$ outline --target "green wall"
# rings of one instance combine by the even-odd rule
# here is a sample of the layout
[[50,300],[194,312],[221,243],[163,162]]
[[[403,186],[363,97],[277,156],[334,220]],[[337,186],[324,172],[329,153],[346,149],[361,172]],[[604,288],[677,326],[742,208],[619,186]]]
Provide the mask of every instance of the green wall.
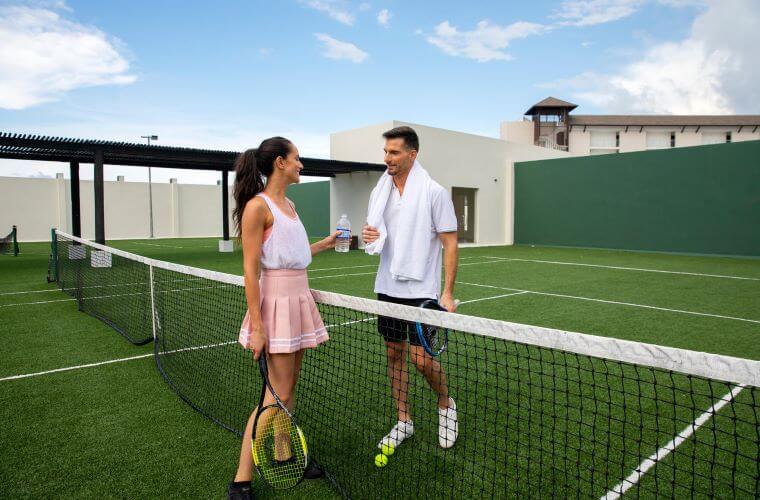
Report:
[[515,244],[591,247],[656,251],[760,256],[760,140],[736,143],[680,148],[675,149],[515,163]]
[[328,236],[330,229],[330,198],[329,181],[321,181],[296,184],[290,186],[287,191],[287,197],[293,201],[296,206],[298,214],[304,225],[309,236]]

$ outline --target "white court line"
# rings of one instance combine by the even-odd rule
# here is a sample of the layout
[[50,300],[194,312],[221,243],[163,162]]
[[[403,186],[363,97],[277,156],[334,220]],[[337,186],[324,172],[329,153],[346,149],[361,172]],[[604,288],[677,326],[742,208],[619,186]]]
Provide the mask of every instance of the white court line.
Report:
[[[310,280],[322,279],[331,278],[338,278],[342,277],[353,276],[369,275],[378,274],[375,272],[367,272],[363,273],[352,273],[333,275],[323,276],[309,277]],[[459,264],[458,267],[476,265],[497,263],[500,261],[488,261],[486,262],[479,262]],[[349,269],[347,268],[339,268],[342,269]]]
[[519,295],[525,294],[530,292],[522,291],[523,292],[518,292],[506,294],[498,295],[490,297],[478,298],[460,302],[459,305],[463,305],[476,302],[501,298]]
[[[114,359],[105,361],[81,365],[79,365],[32,373],[12,376],[0,378],[0,382],[4,381],[20,379],[62,372],[94,367],[110,364],[140,359],[154,356],[154,353],[147,354],[123,358]],[[237,340],[201,346],[188,347],[159,353],[159,356],[181,352],[191,351],[195,350],[213,348],[237,343]]]
[[578,296],[545,292],[541,292],[489,285],[457,281],[458,284],[513,291],[524,292],[532,294],[565,298],[611,304],[642,308],[684,314],[725,319],[760,324],[760,320],[749,319],[715,314],[684,310],[667,308],[641,304],[631,303]]
[[100,362],[74,366],[61,368],[40,372],[18,375],[0,378],[0,382],[4,381],[20,379],[44,375],[61,372],[93,367],[109,364],[122,362],[145,358],[153,356],[153,353],[125,358],[116,359]]
[[0,296],[15,295],[29,294],[40,293],[47,293],[61,291],[60,289],[56,288],[50,288],[52,289],[40,290],[23,291],[9,292],[0,292]]
[[760,278],[735,276],[729,275],[721,275],[702,273],[680,271],[662,270],[616,266],[596,264],[556,261],[551,261],[532,259],[510,258],[494,256],[490,258],[506,261],[515,261],[563,265],[602,268],[620,270],[626,270],[644,272],[673,274],[728,279],[760,281]]
[[[309,268],[308,273],[323,271],[334,270],[355,269],[360,268],[373,267],[377,267],[379,264],[369,264],[367,265],[345,266],[340,267],[324,268]],[[501,259],[497,257],[483,256],[472,256],[470,257],[462,257],[458,260],[467,260],[477,258]]]
[[28,305],[34,305],[54,303],[58,302],[77,301],[73,298],[68,298],[66,299],[60,299],[45,301],[28,302],[24,303],[4,304],[0,305],[0,307],[8,307]]
[[[164,290],[157,292],[162,294],[169,293],[192,291],[233,287],[234,285],[223,284],[223,285],[176,289]],[[116,294],[81,298],[84,301],[110,298],[127,297],[145,295],[149,294],[151,292],[134,292],[136,293]],[[8,304],[2,304],[0,307],[7,307],[29,305],[35,305],[78,300],[74,298],[67,299],[59,299],[47,301],[42,301]]]
[[[127,244],[130,245],[138,245],[168,248],[184,249],[188,247],[171,245],[167,245],[151,243],[135,242],[131,242]],[[212,248],[210,247],[205,247],[204,245],[204,248]]]
[[645,473],[655,466],[657,462],[664,458],[672,452],[681,444],[688,439],[723,407],[735,399],[738,395],[746,386],[742,385],[738,385],[706,411],[699,416],[696,420],[681,431],[676,437],[647,458],[637,466],[632,473],[604,495],[601,500],[616,500],[639,482]]
[[[153,355],[153,353],[148,354],[93,363],[62,368],[27,374],[18,375],[0,378],[0,382],[50,374],[55,373],[99,366],[115,363],[145,358]],[[228,345],[236,343],[238,341],[231,341],[203,346],[190,347],[159,353],[161,355],[194,350],[210,348]],[[377,317],[372,317],[359,320],[350,321],[338,324],[332,324],[326,325],[326,328],[330,328],[358,323],[375,321]],[[494,299],[514,295],[518,295],[521,293],[514,293],[510,294],[502,295],[492,297],[482,298],[465,301],[460,302],[460,305],[483,300]]]

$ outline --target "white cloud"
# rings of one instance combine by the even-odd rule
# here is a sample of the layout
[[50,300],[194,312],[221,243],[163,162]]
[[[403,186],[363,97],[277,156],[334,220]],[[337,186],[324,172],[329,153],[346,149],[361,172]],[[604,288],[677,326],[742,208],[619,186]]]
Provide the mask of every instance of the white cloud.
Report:
[[538,35],[546,32],[548,28],[542,25],[528,22],[518,22],[505,26],[493,25],[487,20],[480,21],[474,30],[468,31],[460,31],[446,20],[435,27],[435,34],[427,37],[427,41],[443,50],[446,54],[464,57],[481,62],[486,62],[496,60],[509,60],[513,57],[504,51],[509,45],[512,40],[523,38],[533,35]]
[[52,10],[20,6],[0,6],[0,108],[21,109],[58,99],[66,92],[79,88],[103,85],[121,85],[133,83],[137,77],[129,73],[129,63],[117,48],[122,44],[96,28],[82,25],[65,19]]
[[643,56],[612,74],[586,72],[566,81],[554,82],[554,88],[572,89],[574,97],[597,105],[609,112],[634,113],[701,114],[719,114],[732,113],[747,114],[760,112],[760,68],[757,64],[756,48],[760,43],[760,4],[754,0],[721,0],[710,2],[708,9],[698,15],[692,24],[690,36],[682,41],[659,43],[649,48]]
[[643,3],[643,0],[565,0],[554,13],[552,17],[561,19],[559,25],[585,26],[589,26],[606,23],[618,20],[628,16],[636,12]]
[[584,48],[588,48],[593,45],[593,42],[585,41],[583,43],[582,41],[580,45]]
[[382,26],[387,27],[392,16],[392,15],[387,9],[383,9],[378,13],[377,18],[377,22]]
[[314,35],[323,45],[323,50],[322,55],[328,58],[339,60],[348,60],[357,63],[363,62],[369,55],[354,44],[337,40],[323,33],[315,33]]
[[359,5],[359,10],[363,12],[368,10],[371,9],[371,4],[366,2],[364,2]]
[[301,0],[302,3],[311,8],[326,13],[331,18],[343,24],[350,26],[354,25],[355,18],[354,14],[347,9],[344,2],[340,0]]

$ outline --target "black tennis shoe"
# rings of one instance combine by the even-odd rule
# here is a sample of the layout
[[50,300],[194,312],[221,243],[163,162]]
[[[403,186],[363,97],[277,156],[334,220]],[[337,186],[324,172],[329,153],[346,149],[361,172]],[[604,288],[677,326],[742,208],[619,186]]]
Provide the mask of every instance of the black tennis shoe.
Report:
[[233,481],[228,484],[227,500],[252,500],[255,498],[250,481],[238,482]]
[[310,460],[305,469],[304,474],[304,479],[317,479],[322,478],[326,475],[324,469],[313,461]]

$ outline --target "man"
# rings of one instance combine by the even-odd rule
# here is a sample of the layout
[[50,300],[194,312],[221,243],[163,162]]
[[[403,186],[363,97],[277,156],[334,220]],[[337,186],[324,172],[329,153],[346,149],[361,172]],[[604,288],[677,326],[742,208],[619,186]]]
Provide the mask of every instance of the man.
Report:
[[[378,300],[416,306],[429,299],[437,299],[442,306],[453,313],[456,309],[453,293],[458,261],[457,220],[452,201],[447,191],[432,179],[416,160],[419,149],[419,138],[411,127],[401,126],[385,132],[384,161],[388,167],[371,194],[367,222],[363,228],[362,235],[367,253],[381,255],[375,283]],[[387,369],[398,414],[398,421],[377,446],[382,449],[385,444],[395,448],[415,432],[407,398],[409,382],[406,359],[406,345],[408,341],[412,362],[438,397],[439,426],[438,430],[439,444],[444,449],[454,445],[458,434],[456,402],[450,397],[445,374],[439,362],[425,351],[418,339],[414,323],[387,317],[378,317],[378,331],[384,338],[387,349]],[[441,246],[445,270],[445,285],[441,294]]]

